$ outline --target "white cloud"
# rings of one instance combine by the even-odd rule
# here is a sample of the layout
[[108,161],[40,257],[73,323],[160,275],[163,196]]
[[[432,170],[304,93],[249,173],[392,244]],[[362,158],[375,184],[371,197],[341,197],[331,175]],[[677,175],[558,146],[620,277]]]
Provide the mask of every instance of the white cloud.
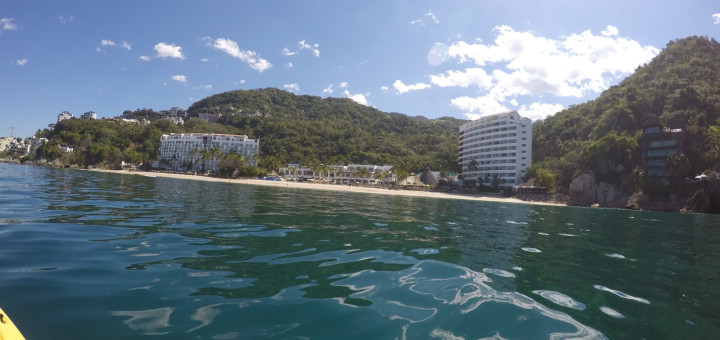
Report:
[[537,102],[533,102],[529,107],[524,105],[519,109],[517,110],[520,115],[535,120],[542,119],[563,110],[564,106],[560,104],[550,104]]
[[194,89],[201,90],[212,91],[213,87],[213,86],[209,84],[207,85],[203,85],[193,86]]
[[311,50],[315,56],[315,57],[319,57],[320,53],[318,44],[315,44],[311,45],[306,43],[306,40],[303,40],[298,43],[300,47],[300,50],[307,49]]
[[22,66],[28,63],[28,59],[19,59],[15,61],[15,64],[19,66]]
[[253,51],[247,51],[241,50],[236,42],[225,38],[218,38],[210,46],[226,53],[235,58],[239,59],[247,64],[252,68],[260,72],[262,72],[272,67],[272,64],[268,61],[259,57],[257,53]]
[[203,58],[199,61],[204,62],[208,62],[209,61],[208,58]]
[[294,84],[288,84],[284,85],[284,88],[289,91],[294,93],[298,93],[300,92],[300,88],[298,84],[296,83],[292,83]]
[[430,75],[431,83],[440,87],[454,87],[452,86],[468,87],[472,85],[475,85],[482,89],[488,89],[492,84],[492,76],[488,75],[483,68],[466,68],[465,71],[455,71],[451,70],[446,72],[448,74]]
[[182,54],[180,46],[176,46],[173,44],[167,44],[163,42],[160,42],[153,47],[157,54],[155,58],[172,58],[185,59],[185,56]]
[[116,43],[110,40],[103,39],[102,41],[101,39],[101,45],[104,46],[115,46],[116,44]]
[[431,85],[423,83],[418,83],[410,85],[405,84],[401,81],[400,80],[396,80],[392,85],[395,89],[399,95],[410,91],[422,90],[431,87]]
[[334,92],[334,88],[332,84],[330,84],[327,88],[323,89],[322,93],[332,94]]
[[17,26],[14,22],[15,18],[0,18],[0,33],[2,33],[2,31],[9,30],[17,30]]
[[389,91],[389,87],[387,86],[381,86],[381,91],[385,92]]
[[715,13],[717,14],[713,14],[712,17],[714,24],[720,24],[720,13]]
[[133,48],[132,47],[131,44],[125,41],[121,41],[121,47],[129,51]]
[[299,48],[299,50],[295,51],[290,51],[287,47],[283,49],[282,54],[287,57],[288,56],[293,56],[299,54],[303,49],[307,49],[311,51],[316,56],[314,57],[319,57],[320,53],[319,46],[318,44],[312,44],[306,43],[306,40],[301,40],[303,41],[298,42]]
[[436,24],[439,24],[439,21],[437,17],[432,11],[427,11],[429,12],[424,15],[427,17]]
[[144,56],[143,56],[138,57],[142,60],[146,61],[150,61],[151,59],[150,57]]
[[414,19],[416,20],[413,20],[409,23],[412,25],[417,24],[421,24],[419,25],[425,26],[424,22],[423,21],[419,19]]
[[58,18],[60,23],[63,24],[70,23],[68,22],[73,22],[75,19],[75,17],[71,15],[67,18],[63,17],[64,16],[59,16]]
[[293,66],[294,65],[290,62],[285,65],[287,68],[292,68]]
[[188,82],[187,81],[187,77],[184,75],[174,75],[176,76],[172,76],[172,79],[179,82],[184,83]]
[[339,85],[340,88],[346,88],[348,86],[348,82],[341,82]]
[[602,31],[601,34],[606,37],[617,36],[619,32],[619,31],[616,27],[609,25],[606,28],[606,30]]
[[364,94],[352,94],[347,90],[345,90],[343,94],[348,98],[349,98],[358,103],[363,105],[368,106],[368,102]]
[[[443,74],[430,76],[431,84],[441,87],[463,87],[476,86],[482,91],[477,98],[465,97],[454,98],[451,104],[471,114],[490,114],[505,111],[510,103],[516,107],[518,96],[538,96],[551,95],[559,97],[582,97],[591,92],[598,93],[608,88],[611,83],[632,72],[640,65],[649,61],[660,52],[656,47],[642,46],[636,41],[618,37],[618,28],[609,25],[599,36],[587,31],[554,39],[538,36],[531,32],[518,32],[508,26],[495,27],[497,36],[494,42],[486,44],[480,41],[469,43],[461,41],[448,47],[448,57],[456,59],[460,63],[473,63],[479,67],[462,70],[450,70]],[[521,109],[546,114],[556,108],[558,104],[535,103]]]

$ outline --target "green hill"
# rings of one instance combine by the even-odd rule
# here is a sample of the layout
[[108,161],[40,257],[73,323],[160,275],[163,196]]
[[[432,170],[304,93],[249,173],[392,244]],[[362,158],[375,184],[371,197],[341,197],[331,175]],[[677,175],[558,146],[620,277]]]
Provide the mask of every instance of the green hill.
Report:
[[702,37],[690,37],[670,42],[662,52],[646,65],[639,67],[632,75],[603,93],[595,100],[571,107],[535,124],[533,130],[533,166],[529,175],[542,178],[559,192],[567,192],[570,182],[584,172],[592,172],[597,180],[619,185],[625,182],[623,190],[631,190],[628,179],[633,177],[633,172],[640,163],[640,156],[637,146],[642,128],[647,125],[656,124],[685,130],[688,135],[686,156],[688,164],[681,176],[690,176],[719,167],[720,137],[717,132],[720,121],[720,44],[713,39]]
[[[51,161],[57,159],[64,165],[119,167],[121,161],[141,163],[157,159],[160,135],[164,133],[181,133],[185,132],[208,133],[243,134],[260,139],[260,165],[268,171],[289,163],[314,164],[366,164],[393,165],[408,171],[419,171],[427,167],[457,172],[458,127],[466,121],[451,118],[429,119],[422,117],[411,117],[398,113],[386,113],[345,98],[324,98],[295,94],[273,88],[230,91],[205,98],[193,104],[188,110],[189,117],[183,126],[177,126],[152,114],[143,116],[153,120],[148,127],[107,120],[89,120],[73,119],[60,122],[55,129],[42,131],[37,136],[49,138],[49,143],[38,151],[40,157]],[[212,115],[214,121],[209,123],[197,118],[202,113]],[[74,147],[73,153],[61,153],[60,146]]]
[[201,113],[222,114],[217,123],[232,127],[240,132],[261,140],[261,157],[277,159],[281,164],[290,162],[336,164],[397,164],[402,161],[427,164],[433,162],[435,167],[457,170],[457,128],[466,121],[446,117],[432,120],[421,117],[409,117],[403,114],[383,112],[371,107],[361,105],[347,98],[323,98],[305,95],[298,95],[272,88],[253,90],[238,90],[217,94],[194,103],[188,110],[189,115],[196,117]]

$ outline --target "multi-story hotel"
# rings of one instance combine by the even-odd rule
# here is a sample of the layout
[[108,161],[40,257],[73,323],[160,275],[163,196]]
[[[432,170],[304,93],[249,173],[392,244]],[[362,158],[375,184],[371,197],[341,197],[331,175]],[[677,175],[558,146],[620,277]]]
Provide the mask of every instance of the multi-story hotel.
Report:
[[208,159],[203,159],[203,150],[210,150],[217,148],[223,155],[232,152],[242,156],[246,160],[248,165],[257,165],[257,157],[259,149],[259,140],[249,138],[245,135],[186,133],[184,134],[178,134],[162,135],[159,156],[160,161],[167,169],[175,171],[188,170],[192,168],[198,168],[205,171],[209,170],[214,171],[219,171],[219,161],[222,155],[216,155]]
[[459,164],[462,170],[463,180],[474,180],[477,184],[491,185],[494,178],[498,178],[500,186],[511,187],[521,184],[527,168],[531,165],[532,143],[532,119],[522,117],[515,111],[509,111],[480,118],[460,126],[459,131]]

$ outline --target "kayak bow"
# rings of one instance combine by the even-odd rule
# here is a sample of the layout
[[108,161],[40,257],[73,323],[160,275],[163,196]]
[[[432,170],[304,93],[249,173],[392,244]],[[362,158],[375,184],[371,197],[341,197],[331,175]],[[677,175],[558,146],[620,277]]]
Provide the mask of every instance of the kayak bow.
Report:
[[0,340],[23,340],[25,339],[12,321],[6,313],[0,308]]

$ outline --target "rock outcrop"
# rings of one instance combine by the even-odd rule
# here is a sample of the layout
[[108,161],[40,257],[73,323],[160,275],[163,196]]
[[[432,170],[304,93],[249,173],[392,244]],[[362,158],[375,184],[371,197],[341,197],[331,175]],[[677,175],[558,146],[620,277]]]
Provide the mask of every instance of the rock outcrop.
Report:
[[623,179],[619,185],[601,181],[597,181],[595,175],[591,172],[587,172],[573,179],[570,185],[568,194],[569,198],[568,204],[579,206],[589,206],[596,204],[603,207],[626,207],[630,195],[629,190],[629,183]]

